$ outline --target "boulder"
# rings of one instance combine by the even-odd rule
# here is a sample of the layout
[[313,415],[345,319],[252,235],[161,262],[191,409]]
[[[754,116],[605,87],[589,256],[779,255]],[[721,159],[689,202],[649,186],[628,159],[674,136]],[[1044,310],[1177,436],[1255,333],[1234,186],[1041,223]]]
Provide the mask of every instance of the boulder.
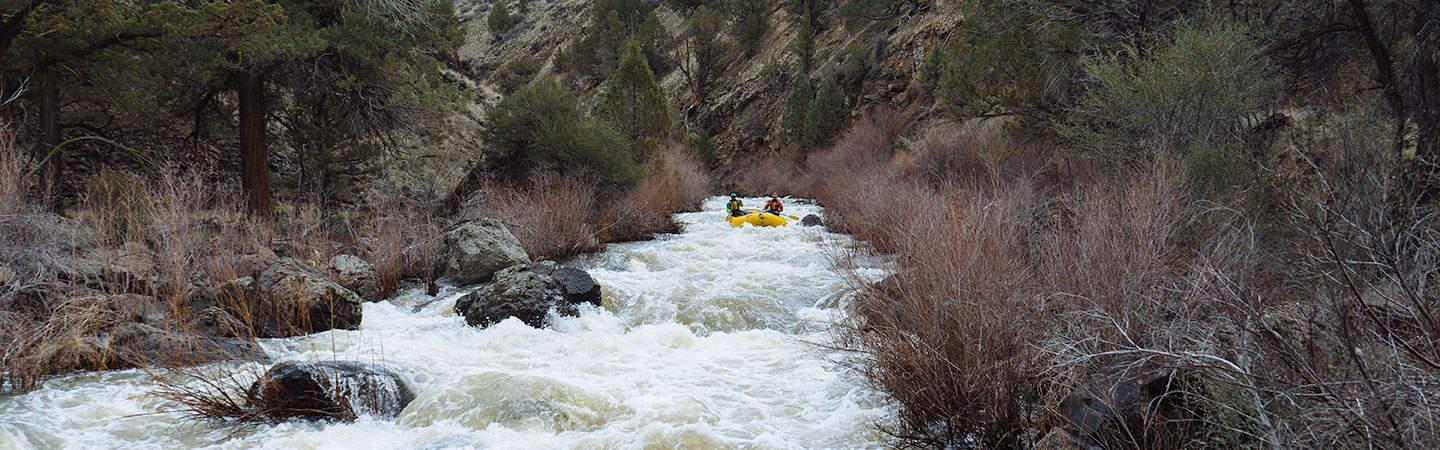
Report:
[[802,218],[801,223],[804,226],[823,226],[823,220],[817,215],[813,214],[809,214]]
[[216,307],[211,307],[201,310],[196,316],[196,330],[202,335],[218,337],[248,337],[251,333],[251,328],[222,308]]
[[589,274],[582,270],[566,267],[550,261],[543,261],[538,263],[512,266],[495,274],[491,283],[457,300],[454,311],[466,318],[467,324],[474,326],[488,326],[513,316],[536,328],[542,327],[547,313],[552,309],[562,315],[578,315],[578,305],[585,303],[601,306],[601,294],[600,287]]
[[1092,380],[1062,400],[1059,410],[1062,424],[1068,436],[1083,447],[1097,446],[1107,448],[1133,445],[1133,440],[1144,438],[1133,435],[1132,430],[1153,430],[1145,424],[1160,423],[1178,414],[1181,388],[1172,385],[1179,380],[1173,370],[1160,369],[1124,371]]
[[[362,300],[358,295],[296,259],[282,258],[263,272],[253,284],[253,294],[257,304],[252,313],[253,322],[258,337],[288,337],[336,329],[358,329],[362,316]],[[238,316],[245,312],[227,308]]]
[[387,367],[354,361],[322,361],[318,362],[284,361],[273,365],[265,375],[251,386],[248,393],[249,400],[273,419],[288,419],[293,418],[349,421],[363,414],[387,419],[395,417],[416,397],[399,373]]
[[265,360],[265,353],[253,339],[242,339],[222,338],[165,329],[142,323],[129,323],[113,329],[96,343],[108,347],[108,358],[102,366],[111,369],[141,367],[154,365],[165,366],[190,365],[232,360]]
[[375,267],[362,259],[351,255],[337,255],[329,261],[330,270],[339,284],[354,292],[367,302],[375,302],[381,300],[381,292]]
[[487,218],[481,218],[476,220],[463,223],[451,229],[444,235],[439,253],[437,272],[442,276],[461,284],[471,284],[490,280],[497,271],[513,265],[531,262],[530,258],[516,237],[501,222]]

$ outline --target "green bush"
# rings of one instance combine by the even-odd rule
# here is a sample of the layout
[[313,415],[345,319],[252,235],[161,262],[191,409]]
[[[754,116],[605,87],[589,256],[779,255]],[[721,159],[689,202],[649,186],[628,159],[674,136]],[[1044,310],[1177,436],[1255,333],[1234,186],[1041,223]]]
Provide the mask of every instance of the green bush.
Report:
[[540,70],[541,66],[540,62],[533,58],[527,57],[523,57],[511,61],[505,64],[496,75],[495,80],[496,83],[503,93],[511,93],[531,81]]
[[550,170],[561,174],[589,177],[608,185],[630,185],[641,178],[641,164],[631,143],[620,133],[595,120],[582,115],[575,94],[549,79],[542,79],[525,87],[501,101],[489,112],[485,136],[488,149],[487,162],[489,171],[501,178],[518,181],[537,170]]
[[1061,127],[1060,133],[1086,154],[1124,160],[1149,152],[1183,152],[1195,147],[1218,147],[1237,141],[1236,124],[1265,104],[1273,84],[1262,48],[1239,27],[1225,22],[1202,26],[1182,26],[1176,32],[1174,38],[1147,52],[1129,45],[1120,52],[1093,58],[1086,63],[1086,71],[1094,83],[1072,111],[1070,124]]

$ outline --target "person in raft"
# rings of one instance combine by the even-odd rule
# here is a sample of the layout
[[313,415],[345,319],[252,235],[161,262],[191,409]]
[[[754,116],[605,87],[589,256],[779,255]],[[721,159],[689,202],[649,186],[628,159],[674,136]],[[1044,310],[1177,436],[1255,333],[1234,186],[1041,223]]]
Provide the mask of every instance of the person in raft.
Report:
[[779,215],[783,210],[783,205],[778,198],[778,194],[772,193],[771,197],[765,204],[763,209],[767,212],[772,214]]
[[731,193],[729,202],[727,203],[726,208],[731,216],[742,216],[746,214],[742,209],[743,207],[743,203],[735,193]]

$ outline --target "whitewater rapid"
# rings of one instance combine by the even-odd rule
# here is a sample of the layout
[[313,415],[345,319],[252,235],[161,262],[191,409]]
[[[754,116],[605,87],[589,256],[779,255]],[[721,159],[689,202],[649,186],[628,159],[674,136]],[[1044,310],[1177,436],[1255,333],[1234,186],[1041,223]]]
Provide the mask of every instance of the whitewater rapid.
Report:
[[[617,448],[870,448],[883,446],[876,426],[890,415],[882,396],[820,346],[831,338],[826,324],[839,319],[847,288],[828,254],[856,247],[848,238],[816,227],[734,228],[723,221],[725,197],[706,200],[703,211],[678,215],[685,231],[650,241],[610,245],[605,252],[569,262],[589,271],[603,288],[604,307],[585,306],[578,317],[551,318],[552,327],[536,330],[513,318],[485,329],[470,327],[452,311],[455,300],[477,287],[448,287],[435,298],[411,291],[387,301],[366,305],[359,330],[326,332],[297,338],[261,340],[274,360],[357,360],[387,365],[404,373],[417,398],[397,418],[386,420],[364,416],[352,423],[293,422],[236,428],[187,421],[150,394],[155,381],[137,370],[75,375],[52,380],[41,389],[0,400],[0,448],[282,448],[286,449]],[[866,277],[882,276],[880,262],[861,258],[857,272]],[[819,214],[819,207],[787,201],[787,215]],[[250,364],[245,374],[264,367]],[[765,199],[745,199],[757,206]]]

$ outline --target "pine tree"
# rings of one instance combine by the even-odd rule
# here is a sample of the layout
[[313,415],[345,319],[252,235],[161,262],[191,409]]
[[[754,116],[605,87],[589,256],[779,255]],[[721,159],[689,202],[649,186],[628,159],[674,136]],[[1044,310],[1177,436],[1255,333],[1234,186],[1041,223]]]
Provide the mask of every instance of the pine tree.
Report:
[[817,148],[829,143],[832,138],[841,130],[847,114],[844,95],[833,78],[827,78],[812,101],[807,110],[804,128],[804,143],[810,148]]
[[668,73],[673,66],[667,55],[669,49],[673,44],[673,39],[656,14],[654,10],[650,10],[646,15],[636,31],[633,38],[640,43],[651,69],[658,74]]
[[809,78],[802,73],[797,73],[792,84],[791,93],[785,104],[785,113],[782,119],[782,126],[793,142],[804,142],[807,111],[814,98],[814,91]]
[[680,66],[693,93],[697,103],[703,103],[707,99],[711,85],[721,69],[722,59],[726,49],[724,41],[718,39],[723,26],[723,20],[719,12],[705,6],[695,8],[691,16],[689,37],[685,41],[682,54],[679,58]]
[[517,3],[517,10],[520,14],[525,15],[529,13],[529,9],[528,0],[519,0]]
[[814,33],[810,26],[809,11],[797,17],[795,23],[798,29],[796,40],[791,49],[800,61],[800,70],[802,74],[808,74],[813,68],[813,61],[815,49],[815,38]]
[[642,148],[652,148],[666,136],[670,125],[669,106],[663,91],[656,81],[647,63],[640,45],[633,40],[628,42],[618,68],[609,80],[599,107],[600,112],[619,130]]
[[499,35],[509,31],[514,27],[514,21],[506,7],[506,0],[496,0],[487,18],[487,24],[490,32],[494,35]]

